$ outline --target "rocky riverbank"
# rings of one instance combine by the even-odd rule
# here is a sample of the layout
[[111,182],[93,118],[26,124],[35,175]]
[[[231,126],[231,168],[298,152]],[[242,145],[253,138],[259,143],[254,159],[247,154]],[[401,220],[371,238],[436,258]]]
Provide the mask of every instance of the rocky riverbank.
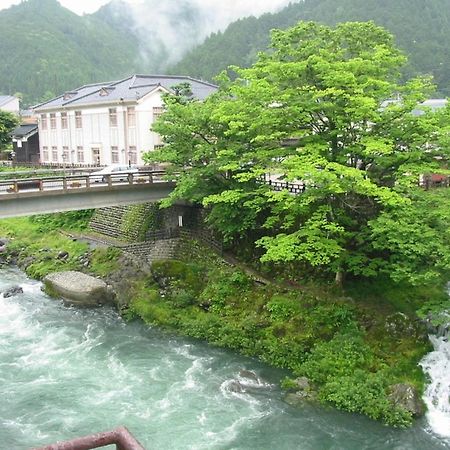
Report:
[[75,242],[58,234],[39,235],[39,239],[26,241],[30,237],[17,234],[11,237],[2,256],[4,263],[16,263],[34,277],[42,279],[50,273],[75,270],[100,278],[114,291],[117,307],[128,319],[139,318],[152,325],[156,325],[184,335],[206,340],[211,344],[234,349],[246,355],[255,356],[272,365],[288,369],[293,375],[282,383],[287,389],[287,401],[299,404],[305,401],[317,401],[350,411],[359,412],[392,425],[401,426],[411,424],[412,418],[422,415],[423,407],[420,399],[424,384],[423,374],[417,364],[429,348],[425,327],[413,317],[398,311],[386,304],[378,305],[318,287],[311,286],[302,290],[260,285],[243,272],[226,263],[197,242],[186,243],[186,261],[157,261],[150,267],[125,256],[115,249],[101,248],[90,249],[86,243]]

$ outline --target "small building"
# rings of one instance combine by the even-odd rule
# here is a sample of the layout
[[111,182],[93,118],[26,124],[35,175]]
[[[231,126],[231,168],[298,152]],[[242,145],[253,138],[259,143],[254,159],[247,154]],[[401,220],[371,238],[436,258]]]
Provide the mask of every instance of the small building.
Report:
[[19,99],[13,96],[7,95],[0,95],[0,110],[1,110],[13,113],[17,115],[19,114],[20,108],[19,103]]
[[217,86],[206,82],[183,76],[134,75],[118,81],[86,85],[65,93],[47,102],[37,105],[33,109],[38,116],[41,157],[41,163],[59,164],[63,163],[79,165],[143,164],[142,154],[156,149],[162,145],[161,136],[151,131],[152,123],[163,113],[163,95],[176,93],[177,86],[188,84],[193,98],[203,100],[217,90]]
[[21,163],[40,163],[40,151],[39,142],[38,123],[33,124],[23,124],[19,126],[11,133],[13,148],[12,154],[14,162]]

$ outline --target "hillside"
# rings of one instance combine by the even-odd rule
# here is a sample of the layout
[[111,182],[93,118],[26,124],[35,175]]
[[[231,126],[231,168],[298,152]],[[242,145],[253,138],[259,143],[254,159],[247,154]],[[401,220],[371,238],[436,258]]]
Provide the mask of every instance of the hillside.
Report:
[[[442,95],[450,95],[450,43],[447,33],[450,23],[450,0],[327,0],[308,0],[290,5],[277,13],[242,19],[232,23],[225,31],[213,34],[201,45],[196,47],[196,34],[206,23],[196,2],[185,0],[167,14],[167,5],[157,20],[147,18],[145,14],[137,18],[121,0],[112,0],[93,15],[78,16],[62,6],[55,0],[29,0],[0,12],[0,94],[23,93],[23,107],[86,83],[117,79],[135,72],[165,72],[189,75],[211,80],[215,75],[230,65],[248,66],[253,62],[258,51],[266,49],[269,41],[269,31],[274,28],[286,28],[301,20],[319,20],[332,25],[339,21],[372,19],[386,27],[396,35],[398,44],[409,55],[411,63],[407,69],[408,75],[415,73],[434,73]],[[188,51],[187,55],[179,63],[166,67]],[[146,0],[145,12],[154,1]]]
[[214,33],[204,43],[193,50],[170,70],[174,73],[183,73],[211,80],[218,73],[230,65],[248,66],[254,61],[257,52],[267,48],[270,30],[274,28],[288,28],[300,20],[313,20],[332,25],[344,21],[363,21],[372,20],[385,27],[395,35],[398,45],[409,57],[410,63],[406,71],[409,75],[417,73],[432,73],[439,87],[441,95],[450,95],[450,39],[448,33],[450,26],[450,0],[305,0],[300,3],[292,4],[276,14],[266,14],[257,19],[252,17],[246,18],[233,23],[222,33]]
[[137,44],[134,37],[123,30],[117,30],[93,16],[79,16],[64,8],[55,0],[30,0],[0,12],[0,82],[0,92],[10,94],[21,92],[24,96],[23,103],[28,104],[86,83],[103,80],[116,79],[139,69],[138,65]]

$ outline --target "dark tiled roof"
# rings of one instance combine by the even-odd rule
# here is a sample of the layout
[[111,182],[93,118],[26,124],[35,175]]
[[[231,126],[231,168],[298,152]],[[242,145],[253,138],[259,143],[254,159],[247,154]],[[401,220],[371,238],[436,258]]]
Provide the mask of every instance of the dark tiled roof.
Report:
[[33,134],[38,131],[38,125],[36,124],[22,124],[13,130],[10,134],[11,136],[18,137],[22,137],[31,134]]
[[116,103],[120,101],[136,101],[158,88],[162,88],[170,92],[173,86],[183,83],[189,83],[194,97],[203,101],[208,96],[217,90],[217,86],[210,83],[183,76],[147,75],[134,75],[125,79],[113,82],[99,83],[83,86],[73,91],[68,92],[56,98],[44,103],[34,106],[34,109],[38,111],[46,109],[58,109],[62,107],[68,107],[87,106],[93,104],[103,104]]

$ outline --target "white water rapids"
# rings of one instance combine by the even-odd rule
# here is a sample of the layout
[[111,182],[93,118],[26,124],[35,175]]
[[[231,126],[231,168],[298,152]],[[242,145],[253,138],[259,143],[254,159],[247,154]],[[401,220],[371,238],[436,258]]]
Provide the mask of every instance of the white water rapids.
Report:
[[429,378],[429,384],[425,393],[424,400],[428,408],[427,417],[428,421],[433,432],[445,438],[450,438],[450,350],[449,333],[448,330],[441,336],[429,336],[435,350],[425,356],[421,362],[421,366]]

